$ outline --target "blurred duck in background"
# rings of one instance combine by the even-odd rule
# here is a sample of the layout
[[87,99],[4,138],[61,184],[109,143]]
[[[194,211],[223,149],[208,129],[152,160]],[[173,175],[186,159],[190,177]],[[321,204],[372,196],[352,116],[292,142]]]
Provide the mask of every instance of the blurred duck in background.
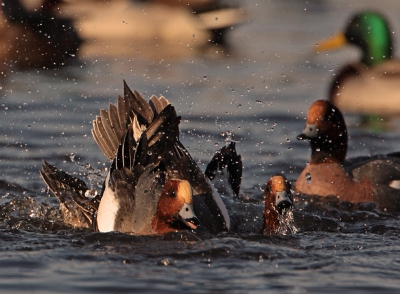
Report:
[[362,52],[361,60],[356,62],[345,65],[337,74],[331,85],[329,97],[331,102],[343,111],[369,115],[377,115],[381,117],[400,116],[400,61],[393,58],[393,49],[392,32],[388,23],[384,16],[378,13],[370,11],[355,14],[349,22],[344,32],[337,34],[328,40],[324,41],[317,45],[316,50],[320,52],[323,51],[338,48],[347,44],[351,44],[357,46]]
[[199,1],[135,1],[123,0],[101,1],[97,0],[79,1],[70,0],[60,7],[63,14],[74,19],[75,25],[81,37],[86,41],[80,53],[80,57],[117,56],[131,56],[142,55],[146,57],[172,57],[192,55],[204,50],[214,44],[219,45],[217,51],[224,52],[228,51],[227,33],[232,27],[246,20],[245,10],[231,4],[224,4],[220,1],[203,0]]
[[0,20],[2,29],[1,38],[0,71],[5,75],[10,71],[29,68],[48,68],[63,65],[69,60],[75,57],[84,58],[142,56],[149,58],[184,57],[202,52],[216,44],[218,49],[210,51],[222,53],[230,52],[226,34],[233,26],[244,21],[246,16],[244,10],[231,4],[224,4],[220,1],[169,1],[89,0],[85,1],[65,0],[3,0],[1,9]]
[[57,13],[54,8],[61,0],[52,0],[46,1],[31,9],[18,0],[2,0],[0,19],[1,27],[1,40],[0,68],[2,75],[6,75],[8,71],[30,68],[48,68],[60,66],[65,64],[65,62],[75,57],[79,47],[83,43],[81,39],[74,28],[72,20],[69,18]]

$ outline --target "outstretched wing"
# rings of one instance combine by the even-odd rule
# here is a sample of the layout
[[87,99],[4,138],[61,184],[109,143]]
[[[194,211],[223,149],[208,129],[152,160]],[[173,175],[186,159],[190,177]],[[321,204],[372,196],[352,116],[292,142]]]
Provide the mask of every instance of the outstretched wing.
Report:
[[89,189],[83,181],[57,169],[55,166],[49,164],[45,161],[43,161],[42,167],[40,174],[42,178],[54,195],[59,200],[64,222],[76,227],[91,227],[99,206],[99,196],[91,199],[85,196]]
[[110,103],[108,111],[103,109],[100,110],[100,114],[93,122],[92,134],[94,139],[107,158],[111,160],[115,158],[119,143],[120,143],[129,125],[133,128],[134,139],[138,140],[142,132],[146,130],[168,105],[170,105],[169,101],[163,97],[158,98],[153,95],[150,99],[149,103],[136,91],[132,92],[124,80],[124,97],[119,96],[116,106]]
[[[235,142],[231,142],[228,146],[225,146],[216,152],[209,164],[207,166],[205,174],[217,187],[220,182],[223,185],[227,184],[229,186],[219,188],[224,191],[228,190],[230,187],[236,196],[238,196],[240,188],[242,176],[242,163],[241,156],[237,154],[235,147]],[[217,190],[222,194],[218,187]]]

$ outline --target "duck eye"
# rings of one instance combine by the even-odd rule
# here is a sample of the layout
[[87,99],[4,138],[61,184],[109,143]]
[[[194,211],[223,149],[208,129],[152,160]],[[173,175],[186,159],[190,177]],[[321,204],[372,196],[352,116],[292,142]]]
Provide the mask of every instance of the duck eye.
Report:
[[176,195],[176,194],[175,190],[170,190],[169,195],[171,197],[175,197]]

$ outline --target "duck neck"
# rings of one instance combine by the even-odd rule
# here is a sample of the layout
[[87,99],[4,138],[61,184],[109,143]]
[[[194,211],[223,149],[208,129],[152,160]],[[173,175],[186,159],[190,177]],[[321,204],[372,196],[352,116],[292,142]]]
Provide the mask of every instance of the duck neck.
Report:
[[275,208],[273,204],[275,200],[273,196],[268,197],[267,195],[265,202],[265,208],[264,212],[265,224],[263,232],[265,234],[273,235],[274,234],[278,231],[279,227],[279,214],[277,210]]
[[153,219],[152,222],[152,229],[158,234],[164,234],[170,232],[175,232],[176,230],[172,228],[171,227],[168,220],[161,217],[156,214]]
[[331,163],[337,163],[342,164],[346,158],[347,148],[347,134],[343,134],[342,138],[340,137],[335,140],[328,137],[323,139],[324,138],[319,138],[310,140],[311,150],[312,148],[311,160],[310,164]]

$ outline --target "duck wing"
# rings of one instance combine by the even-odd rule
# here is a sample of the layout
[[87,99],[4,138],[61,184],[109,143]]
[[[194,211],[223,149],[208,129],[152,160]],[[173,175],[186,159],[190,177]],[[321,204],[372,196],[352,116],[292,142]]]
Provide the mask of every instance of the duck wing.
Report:
[[385,209],[388,211],[400,211],[400,158],[388,155],[378,155],[370,158],[369,159],[364,157],[358,162],[351,165],[350,175],[358,182],[364,182],[367,180],[371,183],[375,193],[376,202],[378,202],[381,210]]
[[85,196],[89,189],[86,185],[85,182],[66,173],[57,169],[54,165],[50,165],[45,161],[43,161],[40,173],[42,178],[57,199],[59,200],[64,222],[73,226],[74,227],[84,227],[88,228],[92,226],[94,220],[99,206],[99,196],[91,199]]
[[235,146],[235,142],[231,142],[228,146],[223,147],[217,151],[211,160],[206,169],[205,174],[212,182],[220,194],[228,196],[238,196],[239,194],[242,176],[242,163],[241,156],[237,154]]
[[100,115],[93,120],[93,125],[92,134],[97,144],[109,160],[113,160],[116,156],[118,146],[129,125],[133,128],[134,134],[134,138],[138,140],[142,132],[146,130],[170,103],[163,97],[158,98],[153,95],[150,99],[149,103],[136,91],[132,92],[124,80],[124,97],[118,96],[117,105],[109,104],[109,110],[100,109]]

